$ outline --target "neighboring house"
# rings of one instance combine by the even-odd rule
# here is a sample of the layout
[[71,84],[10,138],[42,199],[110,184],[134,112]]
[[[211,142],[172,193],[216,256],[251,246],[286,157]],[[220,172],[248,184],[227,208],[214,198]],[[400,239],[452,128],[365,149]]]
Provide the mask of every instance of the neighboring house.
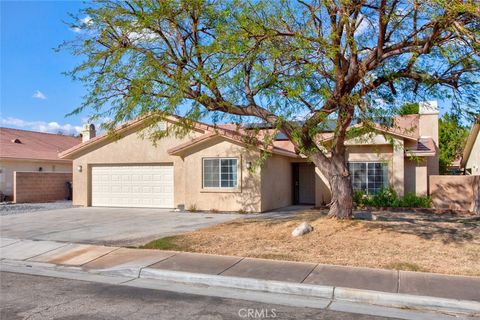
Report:
[[480,114],[476,120],[470,131],[464,150],[462,157],[461,163],[461,167],[463,168],[466,175],[480,175],[480,139],[479,135],[480,129]]
[[[331,197],[327,180],[305,157],[296,153],[292,144],[280,133],[267,149],[254,139],[262,140],[263,131],[272,129],[244,127],[237,131],[234,125],[213,126],[197,122],[190,135],[182,139],[171,137],[162,138],[155,145],[144,137],[149,135],[144,120],[137,120],[124,125],[116,131],[116,137],[105,135],[94,138],[61,153],[60,158],[73,161],[74,204],[87,206],[153,207],[230,211],[241,210],[259,212],[295,204],[313,204],[319,206],[329,203]],[[358,137],[348,141],[348,160],[355,189],[363,189],[370,194],[390,185],[401,195],[409,191],[423,196],[428,193],[428,176],[438,174],[438,113],[435,102],[420,104],[420,114],[395,118],[392,128],[377,127],[378,133]],[[262,150],[271,153],[260,168],[254,165]],[[177,118],[169,117],[166,121],[158,124],[165,129],[174,124]],[[332,136],[332,132],[324,132],[321,138],[327,140]],[[244,138],[255,134],[253,140]],[[248,139],[253,146],[245,144]]]
[[11,198],[13,191],[13,174],[15,171],[28,172],[72,172],[72,160],[64,159],[59,158],[58,153],[74,146],[81,142],[81,138],[74,137],[57,134],[44,133],[8,128],[0,128],[0,193]]

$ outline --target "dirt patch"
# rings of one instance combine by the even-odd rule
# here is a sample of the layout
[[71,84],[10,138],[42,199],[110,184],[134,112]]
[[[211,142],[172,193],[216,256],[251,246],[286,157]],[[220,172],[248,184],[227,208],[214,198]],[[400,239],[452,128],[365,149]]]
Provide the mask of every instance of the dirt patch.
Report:
[[[309,210],[283,218],[253,218],[241,219],[207,228],[173,238],[168,240],[174,245],[195,252],[309,262],[354,266],[432,272],[449,274],[480,275],[480,226],[478,218],[461,218],[453,216],[442,216],[419,213],[373,213],[377,220],[368,221],[362,220],[340,221],[326,218],[326,210]],[[314,231],[304,236],[293,238],[290,233],[301,221],[309,221],[314,227]]]

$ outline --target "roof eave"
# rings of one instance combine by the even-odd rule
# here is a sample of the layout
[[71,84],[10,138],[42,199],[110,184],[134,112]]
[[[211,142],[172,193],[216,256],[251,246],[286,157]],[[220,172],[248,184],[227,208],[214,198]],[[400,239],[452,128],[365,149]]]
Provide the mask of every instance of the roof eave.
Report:
[[[58,154],[59,158],[66,159],[73,159],[76,154],[82,151],[103,141],[106,141],[112,137],[108,134],[104,134],[104,135],[96,137],[80,144],[64,151]],[[137,128],[142,126],[148,120],[150,116],[146,116],[141,118],[134,120],[114,130],[114,134],[121,135],[130,130],[133,130]],[[193,129],[195,130],[204,131],[208,130],[208,125],[197,121]],[[173,116],[167,116],[165,119],[167,121],[174,122],[178,119]]]
[[295,153],[290,151],[277,148],[273,147],[275,148],[272,148],[271,152],[275,154],[289,157],[296,158],[302,158],[301,155]]
[[431,157],[436,155],[436,152],[426,152],[410,151],[406,151],[405,155],[406,154],[408,156],[425,157]]
[[216,137],[219,137],[219,134],[216,134],[210,133],[192,140],[192,141],[189,142],[172,148],[167,150],[168,155],[180,155],[187,150],[193,147],[201,144]]
[[68,163],[72,161],[69,159],[60,159],[38,158],[30,158],[16,157],[0,156],[0,160],[15,161],[27,161],[42,162],[46,162],[46,161],[51,162]]

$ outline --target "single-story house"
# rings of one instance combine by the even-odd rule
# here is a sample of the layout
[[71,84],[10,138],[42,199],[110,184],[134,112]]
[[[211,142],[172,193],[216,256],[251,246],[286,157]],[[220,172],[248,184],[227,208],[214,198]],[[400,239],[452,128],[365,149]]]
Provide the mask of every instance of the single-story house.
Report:
[[[61,153],[60,158],[73,161],[73,205],[92,206],[185,208],[187,209],[261,212],[294,204],[310,204],[320,206],[329,202],[331,197],[327,180],[305,157],[297,153],[291,142],[280,135],[266,150],[270,156],[259,166],[253,166],[264,146],[252,147],[246,145],[243,136],[249,133],[249,126],[237,131],[232,125],[212,125],[197,123],[191,133],[184,138],[166,137],[154,143],[144,138],[146,129],[143,120],[136,120],[117,129],[115,137],[104,135],[93,138]],[[360,136],[348,141],[348,159],[354,187],[372,193],[382,188],[392,186],[400,196],[408,191],[424,196],[428,191],[428,175],[438,174],[438,114],[436,102],[421,104],[419,114],[395,118],[392,128],[378,127],[377,133]],[[158,123],[164,128],[174,125],[176,117]],[[328,139],[330,134],[326,132],[323,138]]]
[[466,175],[480,175],[480,121],[480,114],[476,119],[476,120],[471,129],[465,146],[464,151],[462,156],[461,165]]
[[81,138],[63,135],[29,131],[9,128],[0,128],[0,193],[7,197],[11,197],[13,192],[13,174],[15,171],[22,172],[72,172],[72,160],[59,158],[58,153],[81,143]]

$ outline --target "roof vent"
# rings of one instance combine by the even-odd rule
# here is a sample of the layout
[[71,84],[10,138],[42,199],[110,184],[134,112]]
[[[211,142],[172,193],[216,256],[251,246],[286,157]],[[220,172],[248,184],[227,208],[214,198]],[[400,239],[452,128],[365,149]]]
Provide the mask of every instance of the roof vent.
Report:
[[19,144],[23,143],[17,138],[10,141],[17,144]]

